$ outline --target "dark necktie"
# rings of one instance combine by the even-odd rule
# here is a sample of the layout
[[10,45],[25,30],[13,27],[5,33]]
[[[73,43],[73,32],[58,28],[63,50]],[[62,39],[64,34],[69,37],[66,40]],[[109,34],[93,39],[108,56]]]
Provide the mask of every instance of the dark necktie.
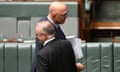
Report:
[[65,36],[62,30],[58,24],[57,28],[58,36],[59,39],[65,39]]
[[66,39],[64,34],[59,25],[60,24],[56,24],[51,22],[51,23],[54,27],[56,32],[55,37],[58,39]]

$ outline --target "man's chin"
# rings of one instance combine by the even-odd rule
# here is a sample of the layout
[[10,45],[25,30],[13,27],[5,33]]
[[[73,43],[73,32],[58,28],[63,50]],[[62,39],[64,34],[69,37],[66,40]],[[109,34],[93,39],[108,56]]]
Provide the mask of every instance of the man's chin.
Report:
[[64,24],[64,22],[59,23],[62,24]]

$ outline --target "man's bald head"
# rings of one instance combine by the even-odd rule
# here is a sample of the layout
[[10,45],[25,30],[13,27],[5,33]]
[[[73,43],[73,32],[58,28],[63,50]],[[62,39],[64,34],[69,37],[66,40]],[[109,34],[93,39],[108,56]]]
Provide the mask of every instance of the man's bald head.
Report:
[[67,5],[62,2],[58,2],[60,1],[51,3],[50,7],[49,5],[49,10],[52,11],[58,12],[62,12],[66,10],[67,10]]
[[63,24],[65,21],[68,13],[68,9],[66,4],[63,3],[65,2],[61,2],[57,1],[58,2],[54,2],[50,4],[49,8],[49,12],[48,16],[57,24]]

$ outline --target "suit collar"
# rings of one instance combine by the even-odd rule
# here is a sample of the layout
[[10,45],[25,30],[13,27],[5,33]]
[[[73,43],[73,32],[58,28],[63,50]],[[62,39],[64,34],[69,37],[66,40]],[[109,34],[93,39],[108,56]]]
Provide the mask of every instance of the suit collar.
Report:
[[48,20],[52,23],[55,24],[55,22],[48,16],[47,15]]
[[43,45],[44,46],[48,43],[55,39],[55,37],[52,38],[47,40],[46,40]]
[[44,47],[45,47],[50,44],[53,43],[55,42],[53,41],[59,40],[55,38],[55,39],[52,40],[47,43]]
[[56,28],[60,28],[59,24],[56,24],[48,15],[47,18]]

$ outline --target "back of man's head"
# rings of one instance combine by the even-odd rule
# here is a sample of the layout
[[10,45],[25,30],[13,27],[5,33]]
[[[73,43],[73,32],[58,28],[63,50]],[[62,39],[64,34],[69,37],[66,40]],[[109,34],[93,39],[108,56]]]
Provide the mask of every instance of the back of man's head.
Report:
[[48,21],[41,21],[43,22],[39,22],[36,27],[35,29],[36,33],[36,37],[40,42],[42,44],[47,40],[48,40],[54,37],[55,35],[55,30],[51,23]]
[[67,5],[65,4],[63,3],[65,2],[56,1],[58,2],[52,2],[49,7],[49,12],[48,16],[57,24],[63,24],[65,22],[68,11]]
[[54,35],[55,33],[54,27],[52,25],[49,21],[45,20],[46,21],[42,21],[37,24],[36,29],[36,33],[38,31],[40,33],[45,33],[49,35]]
[[57,2],[52,2],[49,7],[49,11],[50,13],[53,12],[57,12],[58,13],[59,12],[60,13],[66,10],[67,10],[67,6],[64,2],[56,1]]

